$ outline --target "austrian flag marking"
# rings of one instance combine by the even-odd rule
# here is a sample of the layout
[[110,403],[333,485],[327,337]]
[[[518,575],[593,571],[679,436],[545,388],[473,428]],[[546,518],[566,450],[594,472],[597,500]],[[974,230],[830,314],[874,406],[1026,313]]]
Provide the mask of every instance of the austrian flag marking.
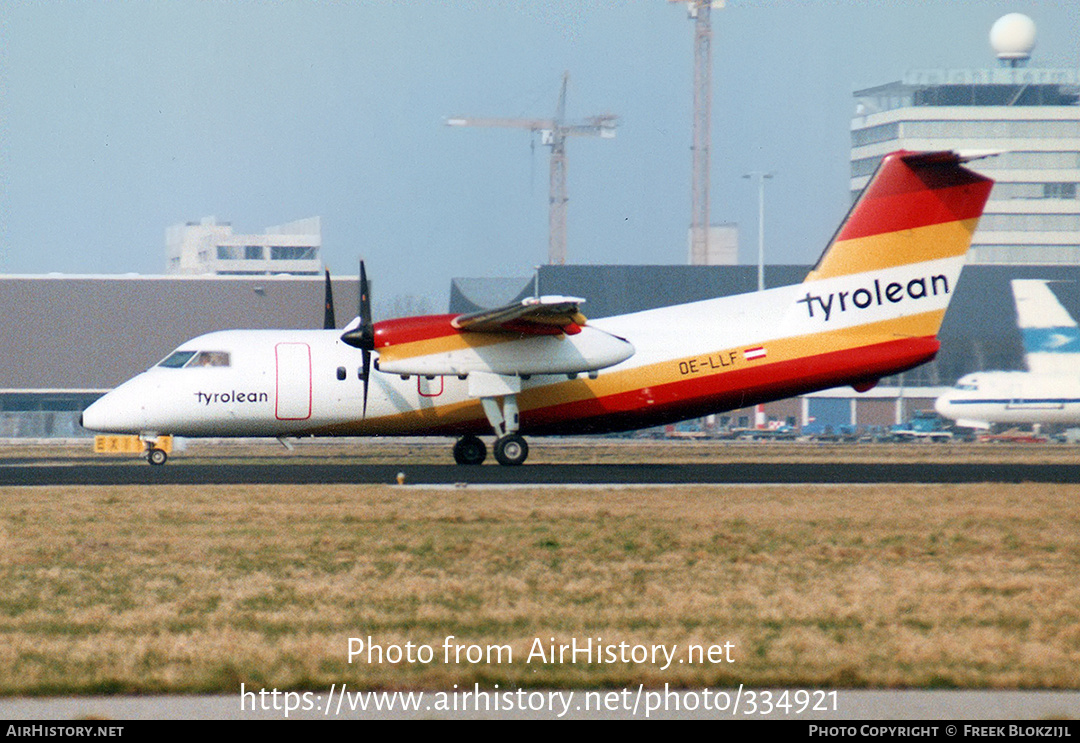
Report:
[[748,361],[759,359],[766,357],[767,352],[764,346],[759,346],[743,350],[744,358]]

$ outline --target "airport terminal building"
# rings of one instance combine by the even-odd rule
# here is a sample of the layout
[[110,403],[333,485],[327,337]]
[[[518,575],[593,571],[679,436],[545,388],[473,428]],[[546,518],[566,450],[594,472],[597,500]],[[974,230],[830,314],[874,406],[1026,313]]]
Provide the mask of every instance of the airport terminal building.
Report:
[[920,151],[948,149],[973,153],[1002,153],[970,163],[971,168],[996,180],[968,257],[969,264],[1080,264],[1080,70],[1011,67],[991,70],[915,70],[899,81],[855,93],[855,115],[852,121],[851,176],[852,199],[857,198],[885,154],[900,149]]

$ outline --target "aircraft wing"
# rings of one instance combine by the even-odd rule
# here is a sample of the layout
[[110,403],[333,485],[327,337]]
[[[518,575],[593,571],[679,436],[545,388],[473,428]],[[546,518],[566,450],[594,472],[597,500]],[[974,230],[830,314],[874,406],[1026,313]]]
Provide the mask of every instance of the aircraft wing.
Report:
[[548,295],[539,297],[532,297],[500,307],[457,316],[450,323],[455,329],[471,332],[508,332],[529,335],[551,335],[561,333],[576,335],[586,323],[586,319],[580,311],[580,304],[586,300],[576,297]]
[[579,308],[584,299],[550,295],[530,298],[501,307],[455,316],[445,315],[384,321],[375,324],[375,350],[379,353],[378,368],[382,371],[406,375],[451,376],[465,377],[474,373],[513,376],[590,373],[619,363],[634,354],[634,347],[626,340],[588,325]]

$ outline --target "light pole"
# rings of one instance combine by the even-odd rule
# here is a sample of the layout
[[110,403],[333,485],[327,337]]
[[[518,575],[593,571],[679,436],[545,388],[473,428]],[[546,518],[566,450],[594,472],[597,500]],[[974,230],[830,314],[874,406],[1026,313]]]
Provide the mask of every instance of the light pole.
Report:
[[764,188],[765,180],[773,178],[776,172],[770,172],[752,171],[751,173],[745,174],[741,177],[748,179],[757,177],[759,186],[758,203],[758,291],[764,290]]

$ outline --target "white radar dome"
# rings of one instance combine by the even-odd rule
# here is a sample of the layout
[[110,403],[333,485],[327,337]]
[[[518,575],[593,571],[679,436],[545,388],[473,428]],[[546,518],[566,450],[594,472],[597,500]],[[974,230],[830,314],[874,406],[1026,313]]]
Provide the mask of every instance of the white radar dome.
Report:
[[1036,28],[1034,21],[1029,17],[1020,13],[1010,13],[998,19],[993,25],[990,31],[990,42],[999,59],[1027,59],[1035,46]]

